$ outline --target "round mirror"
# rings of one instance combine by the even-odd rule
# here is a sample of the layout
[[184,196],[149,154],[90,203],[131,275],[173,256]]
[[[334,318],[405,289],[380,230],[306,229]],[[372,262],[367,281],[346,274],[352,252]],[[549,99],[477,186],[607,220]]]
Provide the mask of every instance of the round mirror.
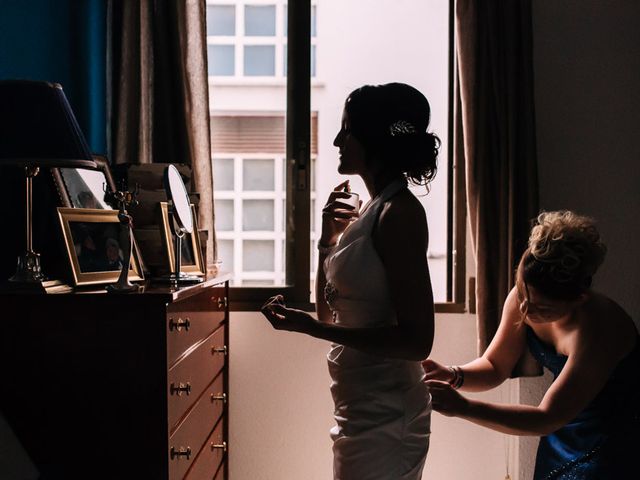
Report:
[[185,185],[177,169],[174,165],[170,165],[165,169],[164,176],[164,184],[167,196],[173,205],[174,218],[179,228],[186,233],[193,233],[193,220],[191,212],[190,202]]

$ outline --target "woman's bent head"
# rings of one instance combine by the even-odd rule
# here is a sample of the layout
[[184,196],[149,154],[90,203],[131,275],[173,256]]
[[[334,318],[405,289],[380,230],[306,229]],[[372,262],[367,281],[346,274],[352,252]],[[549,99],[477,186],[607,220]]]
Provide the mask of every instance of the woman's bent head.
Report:
[[[543,302],[542,314],[547,310],[549,318],[564,307],[569,308],[583,297],[591,285],[593,276],[603,261],[606,253],[606,247],[601,241],[593,219],[568,211],[542,212],[537,218],[529,238],[528,246],[521,259],[515,276],[520,299],[524,302],[523,313],[535,313],[538,309],[532,306]],[[538,302],[531,302],[532,290]]]

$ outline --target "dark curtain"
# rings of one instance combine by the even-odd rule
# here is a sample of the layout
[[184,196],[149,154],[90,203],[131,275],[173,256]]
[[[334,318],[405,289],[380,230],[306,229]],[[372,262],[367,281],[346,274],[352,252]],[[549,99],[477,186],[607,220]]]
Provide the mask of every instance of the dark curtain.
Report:
[[198,226],[209,231],[206,264],[210,265],[215,257],[215,234],[213,224],[213,192],[209,122],[209,106],[206,49],[206,0],[109,0],[110,86],[110,144],[112,161],[116,164],[133,163],[180,163],[190,165],[192,170],[192,187],[200,194]]
[[[496,0],[489,2],[477,0],[457,0],[456,5],[456,20],[458,80],[457,85],[460,100],[457,113],[462,127],[457,133],[462,148],[457,149],[457,163],[463,160],[466,170],[468,213],[477,270],[476,303],[479,354],[483,353],[493,337],[499,324],[503,303],[514,284],[514,271],[527,242],[531,220],[538,212],[538,178],[537,173],[533,77],[531,0]],[[531,375],[540,373],[539,367],[528,354],[521,361],[513,375]]]

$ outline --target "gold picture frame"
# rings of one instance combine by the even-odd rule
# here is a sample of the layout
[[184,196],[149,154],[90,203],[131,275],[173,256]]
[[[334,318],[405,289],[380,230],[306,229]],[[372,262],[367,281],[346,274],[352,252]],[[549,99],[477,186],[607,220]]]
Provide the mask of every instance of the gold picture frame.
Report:
[[[113,283],[117,281],[122,268],[122,251],[119,246],[121,238],[121,226],[117,210],[71,208],[59,207],[57,210],[63,234],[66,252],[71,266],[71,280],[74,286],[84,286]],[[133,237],[129,276],[130,281],[144,281],[144,275],[139,250]]]
[[[182,243],[181,272],[198,276],[205,276],[206,273],[198,230],[196,210],[194,205],[190,204],[194,227],[192,234],[185,234]],[[171,231],[168,202],[160,202],[162,225],[161,233],[166,254],[169,261],[170,272],[174,272],[175,266],[174,239],[175,235]]]
[[92,154],[92,158],[98,169],[58,168],[50,168],[62,207],[113,209],[105,200],[105,191],[116,192],[116,185],[110,169],[107,157],[102,155]]

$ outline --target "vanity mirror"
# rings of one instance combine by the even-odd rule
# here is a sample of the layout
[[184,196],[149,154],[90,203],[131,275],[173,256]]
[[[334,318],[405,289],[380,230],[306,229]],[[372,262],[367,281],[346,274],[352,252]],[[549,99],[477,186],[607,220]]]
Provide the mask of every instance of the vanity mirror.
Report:
[[182,254],[183,252],[182,243],[185,236],[197,236],[193,212],[188,194],[180,173],[174,165],[170,165],[165,169],[163,180],[168,202],[167,208],[169,217],[168,221],[174,242],[172,269],[172,273],[167,276],[163,277],[159,280],[168,282],[175,285],[180,284],[199,283],[203,281],[202,277],[185,273],[182,268]]

